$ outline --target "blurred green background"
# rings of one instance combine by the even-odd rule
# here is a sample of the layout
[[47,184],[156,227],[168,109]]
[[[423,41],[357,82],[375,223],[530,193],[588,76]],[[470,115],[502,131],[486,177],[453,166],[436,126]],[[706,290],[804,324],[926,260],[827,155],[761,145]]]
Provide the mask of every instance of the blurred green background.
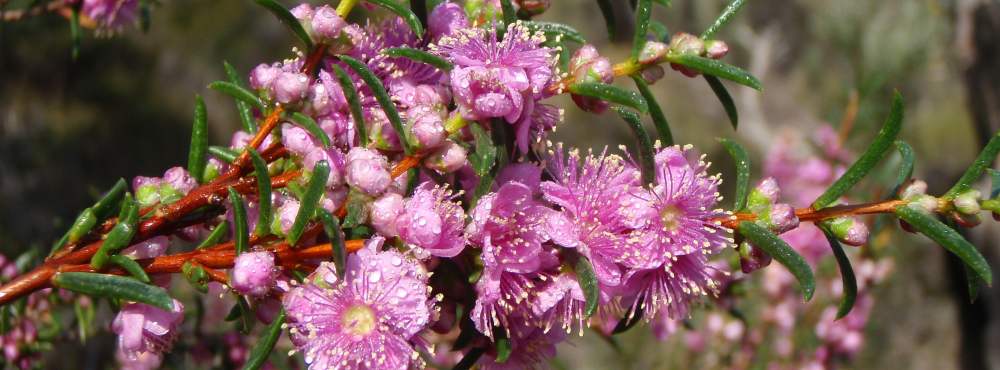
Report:
[[[54,13],[0,24],[0,252],[10,255],[31,247],[47,246],[80,209],[118,178],[160,174],[166,167],[184,163],[195,93],[205,95],[214,143],[225,143],[239,121],[232,100],[205,88],[209,82],[225,78],[221,61],[228,60],[241,71],[288,56],[294,39],[270,14],[248,1],[226,0],[205,1],[164,0],[153,10],[149,32],[131,29],[116,37],[97,37],[86,31],[78,60],[71,60],[68,21]],[[859,152],[870,140],[887,111],[892,90],[899,90],[908,101],[903,137],[917,149],[917,176],[927,179],[933,193],[945,190],[977,153],[983,136],[1000,128],[1000,2],[989,0],[841,0],[750,0],[738,18],[716,35],[731,46],[727,62],[746,68],[763,82],[763,93],[729,84],[741,116],[739,130],[735,132],[705,81],[670,73],[654,87],[679,143],[691,143],[711,157],[718,171],[732,171],[715,137],[736,137],[759,156],[766,152],[777,131],[793,129],[809,132],[822,124],[839,125],[854,94],[860,108],[847,146]],[[917,237],[894,238],[895,275],[878,288],[864,352],[850,367],[869,369],[1000,369],[1000,292],[985,290],[976,305],[970,305],[961,291],[965,284],[944,253]],[[590,335],[562,346],[556,366],[585,369],[633,369],[685,368],[671,359],[678,355],[643,329],[630,332],[621,339],[626,356],[619,355],[597,336]],[[552,139],[594,149],[629,141],[629,132],[613,114],[597,116],[577,110],[565,96],[553,99],[566,109],[566,119]],[[615,62],[628,54],[628,42],[609,41],[596,3],[591,0],[553,0],[552,8],[540,19],[572,24]],[[656,8],[653,15],[675,32],[700,33],[726,4],[717,0],[676,0],[670,9]],[[994,265],[1000,255],[997,229],[988,221],[972,236]],[[71,364],[100,369],[106,357],[77,353],[75,343],[64,343],[66,357],[87,360]],[[108,348],[110,337],[91,341],[90,348]],[[627,4],[618,6],[627,32]]]

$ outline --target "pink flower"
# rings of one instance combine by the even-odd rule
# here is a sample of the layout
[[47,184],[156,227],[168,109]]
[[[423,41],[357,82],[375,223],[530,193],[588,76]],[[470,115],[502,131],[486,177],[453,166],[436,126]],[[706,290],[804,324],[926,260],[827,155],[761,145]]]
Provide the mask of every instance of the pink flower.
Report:
[[440,257],[453,257],[459,254],[464,248],[467,241],[462,232],[465,220],[465,214],[460,205],[452,200],[453,196],[446,188],[436,186],[430,182],[425,182],[416,188],[411,198],[407,200],[405,208],[396,220],[396,228],[401,239],[406,243],[417,248],[418,252]]
[[118,335],[118,348],[127,360],[136,360],[146,354],[158,354],[168,350],[177,336],[177,330],[183,319],[183,306],[179,301],[173,300],[174,308],[170,312],[142,303],[128,303],[124,305],[112,323],[112,331]]

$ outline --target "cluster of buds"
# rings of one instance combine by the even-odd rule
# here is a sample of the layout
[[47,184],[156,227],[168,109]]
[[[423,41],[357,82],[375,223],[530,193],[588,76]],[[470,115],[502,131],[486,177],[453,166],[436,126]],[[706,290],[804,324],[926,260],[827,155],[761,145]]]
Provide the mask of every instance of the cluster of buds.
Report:
[[[780,189],[776,180],[771,176],[761,181],[749,194],[747,200],[747,210],[756,216],[756,222],[762,226],[771,230],[778,234],[794,229],[799,226],[799,220],[795,213],[795,209],[789,204],[779,202],[780,196]],[[740,258],[741,269],[745,273],[749,273],[770,264],[772,258],[764,251],[747,241],[742,241],[737,248]]]
[[[729,47],[724,41],[718,40],[704,40],[695,35],[687,33],[677,33],[671,38],[669,47],[667,52],[682,55],[690,55],[701,56],[713,59],[722,59],[729,51]],[[699,72],[675,63],[671,63],[671,68],[680,72],[686,76],[691,77],[699,76]]]

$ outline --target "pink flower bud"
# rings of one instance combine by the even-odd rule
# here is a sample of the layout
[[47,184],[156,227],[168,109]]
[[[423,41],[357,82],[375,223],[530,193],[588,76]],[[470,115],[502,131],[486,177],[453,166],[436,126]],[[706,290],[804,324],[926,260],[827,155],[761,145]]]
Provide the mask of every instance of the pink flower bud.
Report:
[[843,243],[853,246],[860,246],[866,244],[868,240],[869,234],[867,226],[859,220],[848,217],[842,217],[827,222],[834,235]]
[[540,15],[549,8],[551,4],[551,0],[517,0],[516,3],[519,13],[521,12],[525,13],[530,16]]
[[190,176],[188,172],[182,167],[177,167],[172,167],[165,172],[163,180],[168,185],[172,187],[179,192],[183,194],[186,194],[198,186],[194,178]]
[[961,194],[960,194],[952,201],[957,211],[965,215],[977,215],[981,210],[979,200],[982,194],[977,190],[970,190]]
[[290,72],[283,72],[274,80],[273,87],[274,97],[279,102],[283,104],[288,104],[296,102],[304,98],[309,86],[309,78],[305,74]]
[[697,55],[700,56],[705,52],[705,42],[696,36],[688,33],[677,33],[671,38],[670,47],[670,51],[679,54]]
[[442,173],[448,173],[456,171],[465,165],[467,158],[467,151],[460,145],[450,141],[443,146],[425,160],[425,165]]
[[666,55],[669,50],[668,46],[664,43],[653,41],[646,41],[638,56],[638,61],[643,64],[654,63]]
[[231,284],[234,290],[242,294],[258,297],[266,295],[275,283],[275,261],[274,256],[271,252],[265,251],[259,251],[257,252],[245,252],[236,257],[233,268]]
[[381,154],[372,150],[358,147],[353,147],[347,155],[345,172],[347,183],[353,187],[369,195],[378,195],[385,191],[392,180],[389,170],[387,159]]
[[796,217],[794,208],[785,203],[780,203],[772,206],[769,217],[771,222],[771,227],[773,231],[779,234],[796,228],[799,224],[799,219]]
[[288,199],[278,208],[277,212],[278,216],[275,220],[278,227],[277,230],[286,235],[291,228],[297,215],[300,205],[298,201],[294,199]]
[[772,257],[764,251],[747,242],[742,242],[737,248],[740,258],[741,271],[745,273],[750,273],[764,267],[768,266],[772,262]]
[[452,33],[456,30],[469,27],[469,23],[466,17],[466,14],[462,7],[452,2],[444,2],[434,8],[428,17],[428,31],[432,38],[438,38]]
[[899,199],[907,200],[926,193],[928,187],[927,183],[921,180],[912,180],[901,188],[899,192]]
[[754,190],[756,192],[770,203],[775,203],[778,201],[780,194],[780,189],[775,178],[769,177],[762,180],[761,181]]
[[382,235],[388,237],[393,237],[398,236],[396,225],[396,220],[403,211],[405,202],[401,195],[393,193],[387,193],[372,203],[370,216],[372,226]]
[[314,11],[311,5],[307,3],[302,3],[289,10],[292,15],[301,22],[307,21],[313,17]]
[[254,68],[251,72],[249,79],[250,86],[255,89],[269,89],[274,81],[281,72],[281,68],[266,64],[260,64]]
[[728,45],[724,41],[718,40],[710,40],[705,43],[705,52],[707,57],[713,59],[721,59],[728,53],[729,49]]
[[640,71],[640,75],[643,79],[643,80],[649,84],[652,84],[664,77],[665,73],[664,69],[658,65],[653,65],[645,68]]
[[418,106],[408,110],[408,115],[410,119],[410,128],[412,136],[420,149],[430,149],[439,146],[446,139],[446,133],[444,129],[444,118],[441,111],[428,106]]
[[320,40],[331,40],[339,36],[341,30],[346,26],[346,22],[339,16],[333,8],[327,5],[324,5],[314,12],[311,22],[312,30],[312,34]]

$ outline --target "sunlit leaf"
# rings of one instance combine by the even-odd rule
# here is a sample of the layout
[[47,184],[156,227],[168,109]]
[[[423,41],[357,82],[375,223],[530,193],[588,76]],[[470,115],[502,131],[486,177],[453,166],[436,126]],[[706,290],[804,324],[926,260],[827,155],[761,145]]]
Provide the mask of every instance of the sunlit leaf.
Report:
[[707,75],[713,76],[732,81],[757,90],[761,90],[761,84],[759,80],[748,72],[737,67],[717,60],[689,54],[677,54],[669,53],[666,57],[669,62],[684,66]]
[[193,123],[190,143],[187,169],[190,175],[199,183],[203,183],[207,160],[208,137],[207,126],[207,114],[205,104],[200,95],[196,95]]
[[708,29],[702,33],[700,37],[703,39],[709,39],[720,29],[728,23],[731,19],[745,4],[746,0],[733,0],[722,12]]
[[212,89],[226,94],[240,101],[244,101],[260,111],[264,111],[265,107],[262,101],[253,93],[238,85],[224,81],[216,81],[209,84],[208,87]]
[[586,299],[586,304],[584,314],[588,317],[592,316],[597,310],[599,302],[599,283],[592,266],[589,260],[582,256],[580,256],[574,267],[580,287],[583,292]]
[[274,347],[281,335],[283,326],[287,316],[286,311],[282,308],[273,320],[259,336],[244,365],[242,370],[255,370],[259,369],[266,363],[267,359],[272,352]]
[[151,305],[171,312],[173,308],[173,300],[164,289],[154,285],[146,284],[131,278],[120,276],[96,273],[76,272],[62,272],[54,275],[52,279],[52,284],[57,287],[66,289],[81,294],[97,297],[112,298],[143,303]]
[[233,229],[235,243],[234,244],[235,251],[237,255],[246,251],[249,246],[249,235],[247,213],[246,207],[243,198],[232,186],[228,188],[229,201],[232,207],[234,230]]
[[957,232],[940,221],[935,217],[914,206],[906,205],[896,208],[895,212],[898,217],[906,222],[916,230],[925,235],[958,257],[974,272],[976,276],[989,286],[992,282],[992,274],[990,266],[985,259],[975,247],[967,241]]
[[982,150],[973,163],[965,172],[955,185],[946,193],[942,197],[946,199],[953,199],[957,196],[971,189],[972,183],[979,179],[985,169],[987,168],[995,161],[1000,150],[1000,131],[993,136]]
[[616,86],[602,83],[592,82],[581,82],[575,83],[569,86],[569,91],[575,94],[585,96],[596,98],[623,105],[633,108],[643,113],[648,112],[648,107],[646,102],[638,92],[623,89]]
[[330,167],[326,160],[318,162],[313,169],[312,174],[305,192],[300,201],[300,206],[292,226],[289,231],[286,239],[289,244],[294,247],[303,233],[306,225],[314,215],[325,189],[327,179],[330,173]]
[[744,147],[733,140],[722,138],[720,142],[733,159],[737,173],[737,177],[735,186],[734,203],[733,210],[740,211],[746,209],[747,199],[749,192],[749,184],[751,163],[747,152]]
[[856,299],[858,290],[856,278],[850,261],[837,237],[826,226],[820,227],[824,233],[835,257],[842,277],[843,296],[838,307],[837,316],[837,320],[844,317],[853,309]]
[[741,234],[755,246],[761,248],[789,270],[798,281],[804,298],[808,302],[812,297],[815,290],[815,279],[811,268],[804,258],[783,240],[771,231],[751,221],[742,221],[739,225],[738,229]]

